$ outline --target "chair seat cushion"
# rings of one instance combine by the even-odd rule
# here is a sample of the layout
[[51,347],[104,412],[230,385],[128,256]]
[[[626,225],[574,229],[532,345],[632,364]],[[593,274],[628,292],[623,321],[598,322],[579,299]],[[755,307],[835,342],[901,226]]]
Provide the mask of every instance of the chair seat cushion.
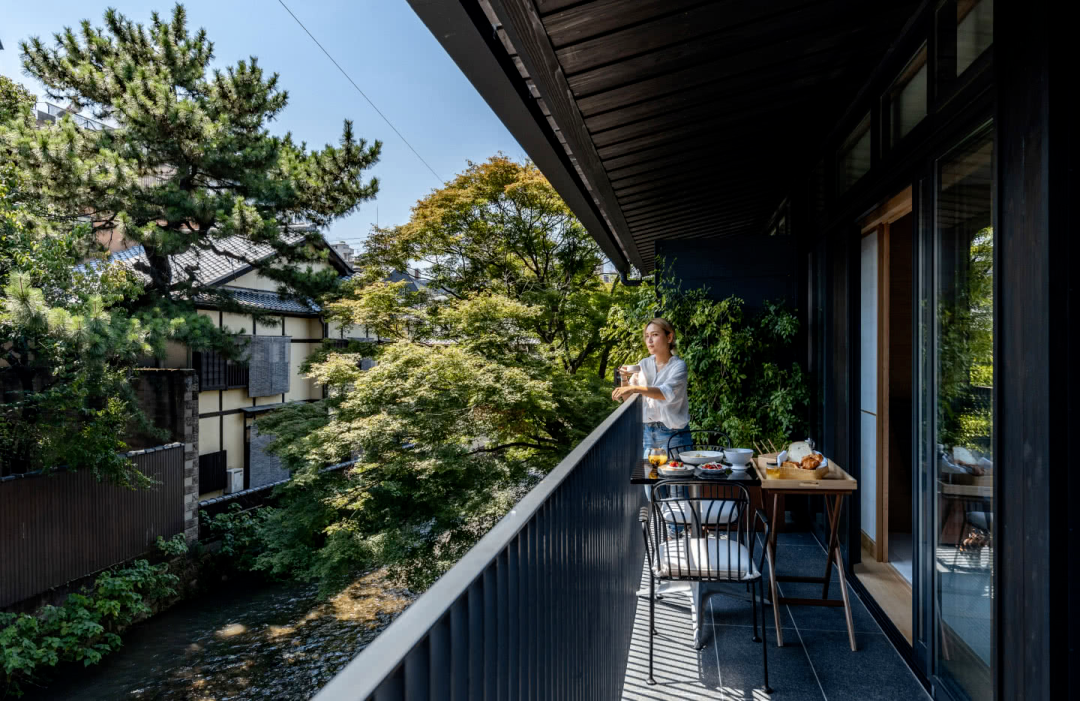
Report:
[[678,524],[688,524],[693,525],[699,521],[703,525],[726,524],[734,522],[737,518],[736,502],[728,500],[703,500],[691,502],[689,501],[665,502],[659,506],[666,522]]
[[656,575],[663,578],[700,577],[723,580],[748,580],[755,579],[760,576],[747,548],[733,539],[710,538],[681,538],[661,543],[656,564]]

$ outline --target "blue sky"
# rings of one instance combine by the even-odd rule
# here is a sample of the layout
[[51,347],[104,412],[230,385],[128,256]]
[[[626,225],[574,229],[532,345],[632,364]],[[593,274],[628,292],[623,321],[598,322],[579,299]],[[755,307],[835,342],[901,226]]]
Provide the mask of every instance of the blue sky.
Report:
[[[514,158],[525,158],[524,152],[404,0],[285,0],[290,8],[444,181],[463,170],[469,160],[480,161],[500,151]],[[343,118],[352,118],[357,136],[384,141],[381,161],[371,172],[380,178],[380,195],[353,215],[334,224],[326,236],[333,242],[343,238],[356,246],[377,219],[382,226],[407,222],[412,204],[441,185],[275,0],[232,2],[228,0],[187,0],[189,29],[205,28],[215,47],[215,65],[224,66],[255,54],[265,70],[280,73],[280,85],[289,92],[289,105],[270,131],[291,133],[314,148],[339,139]],[[100,4],[83,0],[41,0],[6,3],[0,28],[0,73],[18,80],[41,96],[41,86],[22,72],[17,42],[34,34],[50,41],[53,33],[88,17],[99,27],[105,8],[111,6],[138,22],[148,22],[152,8],[164,15],[171,13],[172,1],[109,0]]]

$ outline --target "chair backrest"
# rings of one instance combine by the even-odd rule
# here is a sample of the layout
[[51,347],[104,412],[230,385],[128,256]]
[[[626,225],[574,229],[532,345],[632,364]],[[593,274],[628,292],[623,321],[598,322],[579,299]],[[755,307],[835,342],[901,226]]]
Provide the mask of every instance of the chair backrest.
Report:
[[756,572],[753,566],[754,539],[751,502],[745,485],[715,481],[678,479],[659,481],[652,489],[645,534],[650,567],[657,578],[696,581],[728,581],[746,579]]
[[678,460],[680,451],[701,450],[722,450],[731,446],[727,435],[721,432],[712,430],[696,430],[686,429],[674,434],[668,439],[667,452],[670,460]]

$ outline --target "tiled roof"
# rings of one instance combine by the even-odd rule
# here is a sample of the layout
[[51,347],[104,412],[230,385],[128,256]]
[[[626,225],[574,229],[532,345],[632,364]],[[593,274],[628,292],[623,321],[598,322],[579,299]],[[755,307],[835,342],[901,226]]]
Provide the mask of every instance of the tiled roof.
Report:
[[[272,254],[274,250],[267,245],[256,244],[234,237],[215,242],[215,247],[222,251],[239,256],[242,260],[210,251],[192,249],[183,253],[172,256],[172,283],[178,283],[187,279],[189,270],[193,272],[196,285],[212,285],[248,269],[255,262]],[[143,245],[137,245],[131,248],[111,254],[108,260],[127,267],[141,277],[146,276],[135,267],[138,262],[147,260]]]
[[423,282],[407,273],[399,271],[392,271],[385,279],[386,282],[408,282],[413,290],[418,290],[426,286]]
[[[218,250],[235,255],[240,259],[210,251],[192,249],[186,252],[172,256],[172,282],[176,283],[186,280],[190,270],[194,277],[195,285],[199,287],[217,287],[230,293],[237,301],[246,306],[276,312],[298,314],[317,314],[320,310],[319,306],[310,300],[304,302],[285,298],[275,292],[228,286],[224,284],[252,267],[253,263],[272,255],[274,251],[269,245],[255,244],[238,237],[216,240],[213,244]],[[131,248],[113,253],[108,258],[108,262],[120,264],[145,280],[147,275],[136,268],[137,263],[147,260],[143,245],[136,245]],[[102,266],[102,261],[90,261],[79,268],[97,270]],[[212,298],[205,295],[196,295],[196,301],[211,302]]]
[[[320,307],[313,302],[285,298],[273,291],[258,290],[225,286],[220,286],[219,290],[226,293],[244,306],[275,312],[290,314],[316,314],[320,312]],[[207,301],[204,296],[203,300]]]

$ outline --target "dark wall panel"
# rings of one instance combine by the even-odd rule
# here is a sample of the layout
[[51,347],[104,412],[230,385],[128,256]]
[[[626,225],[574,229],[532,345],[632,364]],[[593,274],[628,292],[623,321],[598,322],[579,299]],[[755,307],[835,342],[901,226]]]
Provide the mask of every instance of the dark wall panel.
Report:
[[1072,108],[1077,60],[1070,31],[1049,0],[999,0],[995,4],[994,57],[998,95],[997,118],[997,304],[995,363],[995,428],[1000,468],[995,479],[997,574],[995,604],[998,643],[995,652],[997,699],[1076,698],[1080,636],[1078,613],[1078,478],[1060,458],[1070,453],[1069,440],[1075,433],[1077,330],[1069,318],[1079,299],[1075,288],[1076,124]]
[[748,309],[760,308],[764,301],[782,299],[794,306],[797,302],[797,275],[794,237],[789,236],[767,238],[761,235],[709,239],[669,239],[656,242],[656,254],[664,260],[665,274],[681,281],[684,289],[706,288],[713,299],[724,299],[734,294],[744,300]]

